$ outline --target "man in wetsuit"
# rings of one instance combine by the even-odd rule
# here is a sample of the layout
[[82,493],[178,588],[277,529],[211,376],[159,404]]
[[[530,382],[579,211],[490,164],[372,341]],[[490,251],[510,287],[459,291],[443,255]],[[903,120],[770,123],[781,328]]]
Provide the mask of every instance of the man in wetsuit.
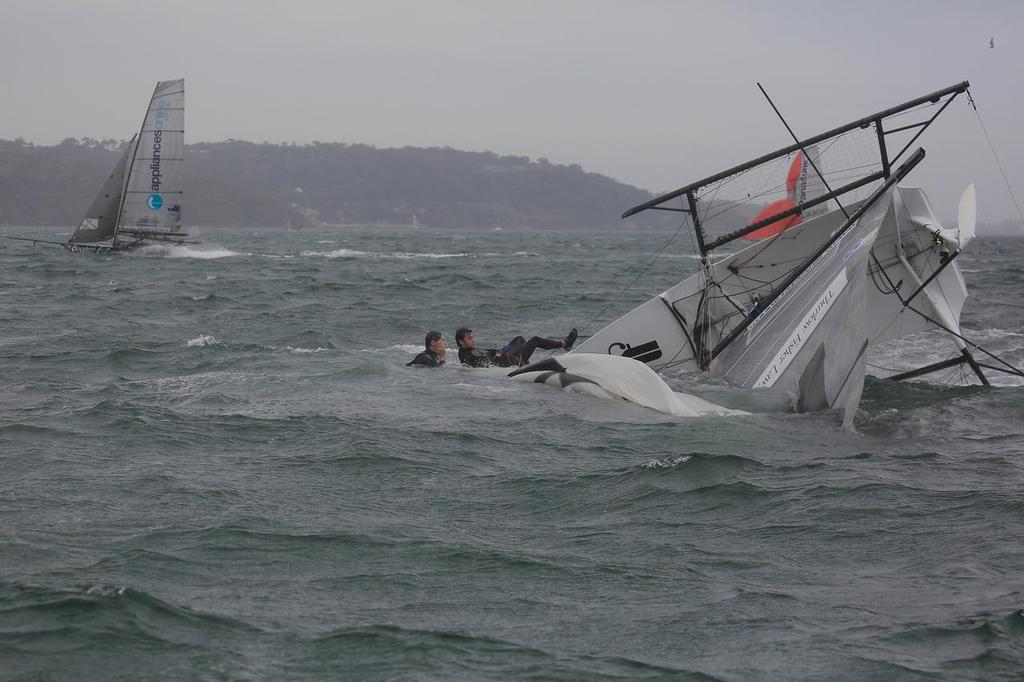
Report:
[[560,348],[571,349],[577,337],[577,331],[574,327],[563,340],[535,336],[527,340],[520,336],[516,337],[501,349],[477,349],[475,333],[466,326],[456,330],[456,339],[459,349],[458,356],[462,364],[472,367],[510,367],[528,364],[531,355],[538,347],[547,350]]
[[431,330],[425,335],[425,350],[417,355],[407,366],[417,365],[418,366],[435,367],[444,366],[446,358],[446,349],[443,336],[440,332]]

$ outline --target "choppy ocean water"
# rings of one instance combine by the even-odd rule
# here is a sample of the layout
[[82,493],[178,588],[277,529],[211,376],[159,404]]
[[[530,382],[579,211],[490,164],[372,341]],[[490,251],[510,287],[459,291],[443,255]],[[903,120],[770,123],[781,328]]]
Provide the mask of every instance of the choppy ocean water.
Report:
[[[625,404],[507,380],[499,370],[406,368],[427,330],[472,325],[485,344],[520,334],[564,335],[572,325],[590,332],[695,269],[679,242],[622,293],[669,237],[661,233],[487,232],[368,230],[204,230],[201,246],[101,257],[0,242],[0,462],[0,680],[623,679],[1020,679],[1024,673],[1024,394],[1022,381],[996,376],[994,388],[869,380],[854,433],[840,431],[828,415],[766,414],[681,420]],[[1024,240],[980,239],[960,258],[971,293],[962,320],[969,337],[1018,365],[1024,364]],[[873,353],[872,365],[906,368],[945,357],[952,344],[929,334]],[[678,391],[690,389],[680,375],[667,378]]]

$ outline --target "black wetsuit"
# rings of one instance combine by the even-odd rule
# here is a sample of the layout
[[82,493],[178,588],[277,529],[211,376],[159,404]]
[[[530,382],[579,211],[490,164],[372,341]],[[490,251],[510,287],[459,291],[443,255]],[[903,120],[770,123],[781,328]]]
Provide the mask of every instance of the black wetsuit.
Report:
[[499,357],[497,349],[471,349],[460,348],[458,356],[462,364],[477,368],[494,366],[505,367],[521,366],[529,363],[532,353],[538,348],[549,350],[563,347],[563,341],[535,336],[527,340],[520,336],[516,336],[506,347]]
[[503,360],[508,360],[504,357],[497,357],[498,350],[494,349],[470,349],[460,348],[458,354],[461,364],[476,368],[499,366],[511,366],[498,364]]
[[411,361],[406,366],[414,366],[412,365],[431,367],[436,367],[444,365],[445,361],[436,353],[430,350],[425,350],[420,353]]

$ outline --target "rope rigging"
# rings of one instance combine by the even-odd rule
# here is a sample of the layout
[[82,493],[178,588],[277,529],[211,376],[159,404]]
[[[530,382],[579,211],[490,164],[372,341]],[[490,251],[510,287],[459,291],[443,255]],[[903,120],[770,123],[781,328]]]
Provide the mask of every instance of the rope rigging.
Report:
[[1023,227],[1024,225],[1024,214],[1013,192],[1011,184],[1002,165],[995,148],[982,120],[976,104],[969,90],[967,92],[968,101],[975,113],[982,131],[995,161],[1004,181],[1009,195],[1016,209]]

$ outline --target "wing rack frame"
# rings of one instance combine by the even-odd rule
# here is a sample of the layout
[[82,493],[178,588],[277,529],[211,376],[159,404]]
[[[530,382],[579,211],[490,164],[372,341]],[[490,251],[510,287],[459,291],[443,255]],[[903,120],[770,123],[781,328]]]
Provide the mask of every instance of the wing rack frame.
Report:
[[[798,142],[654,198],[625,211],[621,217],[625,219],[648,209],[682,211],[690,215],[696,235],[701,258],[706,258],[709,252],[781,218],[802,212],[805,208],[825,202],[876,181],[888,179],[892,173],[892,168],[920,136],[957,96],[968,91],[970,84],[968,80],[956,84],[878,112]],[[881,170],[776,214],[763,221],[738,229],[709,241],[701,223],[697,208],[697,191],[709,185],[804,149],[808,146],[830,139],[859,128],[865,128],[875,125]],[[932,116],[924,121],[887,130],[884,129],[884,120],[922,105],[937,105],[943,98],[947,98]],[[920,128],[910,141],[894,156],[890,157],[886,144],[886,135],[915,128]],[[670,208],[661,205],[685,195],[688,209]]]

